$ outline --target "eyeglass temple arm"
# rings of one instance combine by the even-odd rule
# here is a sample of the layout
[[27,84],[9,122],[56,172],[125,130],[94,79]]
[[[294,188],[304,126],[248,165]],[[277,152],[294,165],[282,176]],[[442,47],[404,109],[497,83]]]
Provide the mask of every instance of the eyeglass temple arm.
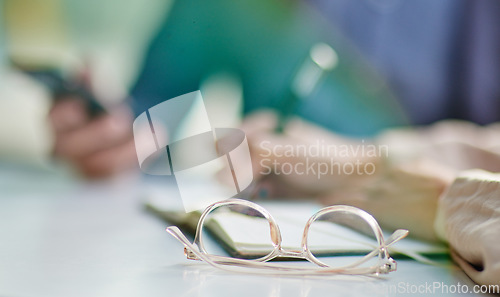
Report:
[[[302,275],[306,274],[321,275],[325,275],[329,273],[356,274],[371,274],[377,272],[373,269],[369,268],[357,268],[353,269],[337,268],[313,269],[302,267],[289,267],[277,264],[270,264],[239,259],[228,259],[225,257],[212,256],[208,257],[199,251],[196,245],[191,244],[177,226],[171,226],[166,229],[166,231],[180,241],[185,247],[186,256],[190,259],[201,260],[216,268],[234,272],[234,270],[219,264],[240,264],[248,268],[255,267],[253,268],[270,269],[278,269],[282,273],[293,275]],[[276,274],[277,272],[270,271],[269,274]],[[210,258],[220,258],[214,261]],[[262,272],[258,273],[262,275]]]
[[[219,264],[233,264],[244,265],[248,267],[254,267],[261,268],[264,266],[270,266],[266,268],[272,268],[272,265],[267,265],[263,263],[257,262],[253,262],[250,260],[222,257],[212,255],[209,257],[201,252],[199,250],[196,244],[192,244],[185,236],[179,228],[175,226],[167,227],[166,231],[173,236],[182,243],[185,247],[185,253],[188,259],[195,260],[202,260],[215,267],[225,269]],[[214,258],[215,260],[210,259]]]
[[404,229],[398,229],[392,233],[389,237],[389,238],[385,240],[384,245],[387,247],[406,237],[409,233],[409,231]]
[[166,228],[166,231],[178,240],[185,246],[184,250],[187,258],[193,260],[202,260],[193,251],[193,250],[197,250],[197,246],[196,246],[190,242],[180,230],[178,227],[174,226],[170,226]]
[[397,265],[395,261],[390,257],[388,251],[387,252],[387,247],[406,237],[409,233],[409,231],[404,229],[398,229],[392,233],[387,240],[384,241],[384,250],[380,252],[384,252],[384,257],[385,263],[383,263],[382,267],[379,267],[380,271],[380,273],[388,273],[396,270],[397,269]]
[[[209,257],[201,252],[196,244],[190,242],[185,236],[179,228],[174,226],[167,227],[166,231],[173,236],[182,243],[185,247],[185,253],[188,259],[193,260],[202,260],[209,263],[215,262],[210,259],[210,257],[216,259],[217,262],[225,263],[230,264],[240,264],[251,265],[248,260],[242,259],[232,258],[228,259],[227,257],[219,257],[215,255],[212,255]],[[220,264],[216,263],[214,264]]]
[[394,232],[384,243],[384,245],[373,251],[355,263],[339,268],[329,268],[318,270],[314,270],[301,267],[295,267],[290,271],[291,267],[287,267],[279,265],[274,265],[233,258],[234,259],[228,259],[225,257],[212,256],[212,257],[221,259],[214,261],[199,251],[198,247],[187,239],[177,226],[171,226],[166,229],[166,231],[182,243],[185,247],[185,252],[188,259],[201,260],[216,268],[221,268],[230,271],[232,270],[225,268],[219,264],[241,264],[247,267],[264,268],[277,268],[290,274],[297,274],[309,272],[315,274],[322,274],[334,272],[346,274],[358,274],[387,273],[396,270],[395,261],[388,257],[384,257],[385,262],[384,262],[382,267],[362,268],[354,268],[363,263],[376,254],[382,251],[388,255],[386,248],[387,247],[407,236],[409,232],[407,230],[399,229]]
[[369,259],[382,252],[384,253],[384,263],[381,263],[383,267],[379,267],[381,273],[387,273],[396,270],[396,264],[394,260],[390,257],[386,248],[407,236],[409,232],[409,230],[399,229],[392,233],[387,240],[385,240],[383,245],[375,249],[371,252],[360,259],[348,265],[341,267],[345,269],[356,267],[360,265],[369,260]]

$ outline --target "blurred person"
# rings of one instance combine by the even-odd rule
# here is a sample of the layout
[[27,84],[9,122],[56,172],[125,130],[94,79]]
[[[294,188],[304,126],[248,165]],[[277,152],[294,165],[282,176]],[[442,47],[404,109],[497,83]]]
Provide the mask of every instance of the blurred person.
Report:
[[[133,115],[130,109],[123,101],[127,95],[129,86],[135,75],[142,53],[158,20],[167,9],[169,2],[150,0],[146,6],[142,1],[124,1],[22,0],[2,1],[0,14],[2,37],[0,76],[2,80],[0,87],[0,109],[2,113],[0,128],[0,158],[9,161],[44,164],[53,156],[70,162],[83,174],[90,177],[109,176],[137,166],[131,130]],[[58,73],[70,83],[80,84],[100,100],[106,111],[92,116],[86,102],[77,94],[56,97],[45,84],[23,71]],[[115,10],[119,5],[120,13]]]
[[[433,223],[439,197],[451,183],[458,172],[473,168],[480,168],[494,172],[500,171],[497,154],[499,145],[497,140],[498,124],[483,128],[474,124],[492,124],[500,120],[500,57],[497,53],[500,48],[500,38],[496,32],[500,7],[497,1],[332,1],[311,0],[347,39],[354,44],[387,80],[402,105],[412,124],[419,125],[437,124],[426,128],[382,129],[370,137],[354,138],[355,135],[336,130],[330,131],[305,121],[294,120],[281,136],[274,131],[280,112],[268,111],[251,115],[244,123],[251,147],[255,179],[264,178],[260,186],[265,188],[266,195],[274,197],[319,197],[328,203],[342,203],[357,204],[375,212],[400,204],[405,209],[398,220],[386,213],[380,215],[382,221],[389,220],[399,223],[404,221],[413,234],[423,238],[435,239]],[[293,147],[304,145],[310,147],[317,145],[318,141],[325,141],[318,146],[350,146],[356,149],[380,143],[389,147],[389,155],[354,156],[352,151],[334,158],[340,165],[360,162],[359,166],[373,164],[377,171],[372,174],[341,174],[329,163],[331,156],[318,157],[294,152]],[[286,174],[275,171],[285,164],[294,166],[305,163],[306,158],[325,165],[324,169],[329,173],[321,176],[292,173]],[[386,199],[366,198],[367,192]],[[451,121],[438,122],[445,119],[465,120],[470,122]],[[267,159],[266,168],[262,166],[262,159]],[[413,197],[397,200],[399,196]],[[319,110],[324,107],[318,104],[315,108]],[[331,98],[331,100],[344,100],[344,98]],[[314,118],[307,118],[312,122],[316,122]],[[331,116],[337,118],[334,111]],[[366,197],[359,198],[360,193]]]
[[[319,41],[329,42],[338,51],[340,63],[344,63],[323,81],[318,90],[295,110],[296,115],[337,133],[330,135],[325,131],[319,135],[334,144],[351,143],[350,137],[373,137],[389,128],[411,124],[423,125],[446,119],[459,119],[484,124],[497,121],[500,111],[499,71],[497,50],[500,39],[494,35],[497,2],[493,1],[387,1],[311,1],[335,26],[330,25],[301,1],[243,1],[236,3],[224,0],[216,0],[209,3],[193,0],[175,2],[170,14],[150,47],[143,68],[133,92],[139,112],[159,101],[198,89],[205,78],[214,72],[223,71],[236,74],[242,81],[245,112],[249,113],[264,107],[275,109],[275,113],[280,114],[279,104],[285,95],[295,68],[302,62],[312,44]],[[377,79],[363,80],[361,76],[370,69],[357,54],[357,48],[385,78],[405,111],[402,116],[396,102],[388,99],[392,95],[386,91],[378,92],[383,84],[370,90],[376,95],[363,96],[369,84]],[[325,186],[309,182],[308,177],[291,175],[292,180],[278,188],[293,189],[296,194],[306,191],[309,196],[319,194]],[[297,141],[282,135],[273,135],[267,119],[256,116],[259,120],[249,119],[247,126],[267,127],[265,137],[249,135],[249,139],[275,138],[284,143]],[[446,176],[433,181],[432,200],[433,204],[452,179],[445,169]],[[326,189],[343,185],[342,178],[326,176]],[[461,125],[448,131],[465,138],[468,134],[460,134]],[[433,228],[430,220],[420,235]],[[352,84],[353,70],[360,82]],[[453,26],[464,18],[469,20],[460,26]],[[304,136],[317,134],[304,129]],[[254,164],[258,169],[259,159],[256,155]],[[489,32],[492,38],[481,37]],[[430,212],[426,217],[432,218],[434,213]],[[257,142],[253,146],[258,151]],[[431,231],[427,236],[433,238]]]

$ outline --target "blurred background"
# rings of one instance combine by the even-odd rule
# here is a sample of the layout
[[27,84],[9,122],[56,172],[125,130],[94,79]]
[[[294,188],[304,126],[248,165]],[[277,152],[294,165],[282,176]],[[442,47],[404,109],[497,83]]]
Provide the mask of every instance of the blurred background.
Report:
[[[0,111],[0,157],[10,162],[43,163],[55,156],[72,161],[86,175],[106,175],[132,167],[136,164],[131,137],[131,122],[134,117],[157,103],[199,89],[210,90],[210,83],[215,82],[237,100],[242,99],[241,110],[228,108],[228,113],[248,113],[265,108],[273,109],[277,113],[289,112],[337,133],[352,137],[370,137],[390,127],[430,124],[439,120],[453,118],[485,124],[497,121],[499,113],[499,37],[496,33],[499,6],[496,1],[471,1],[327,0],[217,0],[209,1],[115,0],[87,1],[65,0],[2,0],[0,7]],[[311,65],[312,48],[322,43],[333,50],[336,65],[322,73],[312,89],[291,105],[288,97],[295,96],[297,84],[308,83],[304,70]]]

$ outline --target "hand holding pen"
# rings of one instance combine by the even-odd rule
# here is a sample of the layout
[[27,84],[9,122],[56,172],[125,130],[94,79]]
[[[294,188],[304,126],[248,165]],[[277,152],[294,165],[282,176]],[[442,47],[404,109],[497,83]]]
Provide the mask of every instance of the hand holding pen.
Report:
[[86,80],[87,72],[79,78],[66,78],[59,72],[53,69],[24,70],[24,72],[43,85],[51,92],[54,102],[49,115],[49,119],[53,127],[55,138],[54,155],[71,163],[85,176],[93,178],[109,176],[136,166],[135,151],[131,129],[133,116],[129,108],[124,105],[109,107],[104,107],[99,100]]
[[[277,119],[273,120],[268,117],[267,122],[272,120],[275,134],[283,134],[285,131],[285,127],[301,101],[307,100],[320,84],[325,75],[336,67],[338,63],[338,56],[335,50],[327,44],[323,43],[317,43],[311,47],[308,55],[302,64],[290,79],[289,88],[280,103],[277,111],[278,115]],[[265,197],[269,195],[269,188],[275,188],[273,196],[277,196],[289,197],[297,194],[297,191],[292,189],[289,185],[279,185],[279,180],[271,181],[269,175],[254,183],[254,186],[248,195],[252,198],[259,197]],[[278,193],[276,189],[284,189],[288,190],[287,192],[279,191]],[[254,164],[254,168],[259,165]]]

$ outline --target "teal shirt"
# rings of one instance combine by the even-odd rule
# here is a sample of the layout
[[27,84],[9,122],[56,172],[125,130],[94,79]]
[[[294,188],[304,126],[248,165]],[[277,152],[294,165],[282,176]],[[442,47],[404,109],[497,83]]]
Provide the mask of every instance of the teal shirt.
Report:
[[355,52],[353,48],[334,31],[331,25],[314,11],[300,1],[258,0],[183,0],[176,1],[149,50],[140,76],[133,90],[136,112],[140,113],[159,102],[199,89],[203,79],[212,74],[221,71],[233,73],[239,76],[243,85],[245,113],[264,107],[278,108],[289,87],[294,73],[307,56],[312,45],[318,42],[326,42],[333,46],[339,55],[339,66],[330,73],[312,96],[297,106],[295,113],[307,119],[340,133],[359,136],[373,134],[385,128],[406,123],[406,119],[388,90],[382,86],[380,80]]

